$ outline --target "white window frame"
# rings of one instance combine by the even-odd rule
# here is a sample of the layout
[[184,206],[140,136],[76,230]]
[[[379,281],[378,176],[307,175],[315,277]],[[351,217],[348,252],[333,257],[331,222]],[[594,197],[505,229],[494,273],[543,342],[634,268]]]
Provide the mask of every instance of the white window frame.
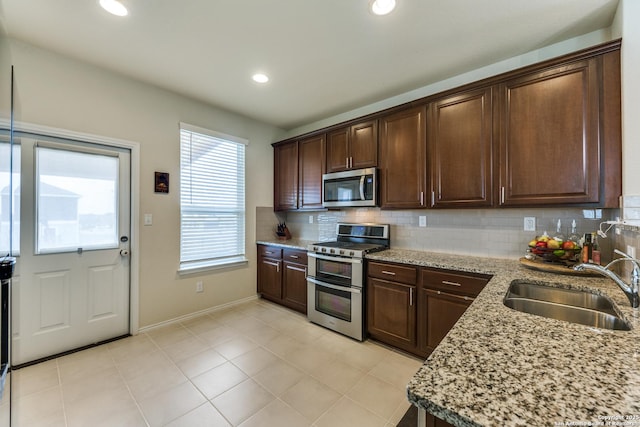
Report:
[[[180,260],[178,273],[182,275],[223,268],[227,268],[247,264],[246,250],[246,147],[250,141],[245,139],[180,122],[180,243]],[[211,138],[211,142],[235,143],[243,146],[242,165],[235,171],[240,173],[239,169],[242,168],[241,190],[243,195],[238,202],[242,204],[231,208],[227,206],[222,207],[215,205],[215,201],[211,201],[212,205],[196,204],[191,196],[196,192],[189,185],[190,181],[182,176],[191,172],[191,157],[185,158],[183,143],[183,133],[196,134],[200,137]],[[234,212],[242,216],[241,223],[242,230],[237,237],[237,252],[215,256],[210,253],[199,254],[200,258],[194,258],[193,252],[189,253],[189,248],[185,246],[194,243],[189,238],[187,218],[189,211],[208,212],[212,214],[223,212],[227,213]],[[213,234],[207,234],[202,237],[211,240]],[[211,192],[209,196],[213,198],[215,193]],[[211,179],[215,180],[216,176],[212,174]],[[192,147],[188,147],[189,153]]]

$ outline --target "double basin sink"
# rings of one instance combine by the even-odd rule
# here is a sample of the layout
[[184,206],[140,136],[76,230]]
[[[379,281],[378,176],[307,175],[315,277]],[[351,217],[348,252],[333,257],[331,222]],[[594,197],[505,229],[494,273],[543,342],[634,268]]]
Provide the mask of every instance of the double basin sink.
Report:
[[582,290],[560,288],[522,280],[514,280],[510,285],[508,291],[503,300],[504,305],[514,310],[545,317],[604,329],[628,331],[632,328],[619,314],[614,307],[614,303],[606,296]]

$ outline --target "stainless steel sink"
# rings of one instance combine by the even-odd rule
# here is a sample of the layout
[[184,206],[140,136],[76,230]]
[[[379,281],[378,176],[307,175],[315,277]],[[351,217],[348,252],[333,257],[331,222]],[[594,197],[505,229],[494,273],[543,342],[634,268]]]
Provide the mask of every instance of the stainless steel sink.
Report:
[[586,291],[553,287],[525,281],[516,280],[511,283],[503,301],[504,305],[515,310],[544,317],[605,329],[627,331],[631,329],[630,325],[620,317],[614,307],[613,303],[608,297]]

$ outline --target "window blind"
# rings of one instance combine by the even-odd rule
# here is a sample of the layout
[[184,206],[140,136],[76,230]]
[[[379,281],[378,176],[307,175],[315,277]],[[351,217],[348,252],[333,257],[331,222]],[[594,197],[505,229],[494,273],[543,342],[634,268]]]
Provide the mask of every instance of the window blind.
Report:
[[237,262],[245,260],[245,143],[216,136],[215,132],[195,132],[192,127],[181,125],[180,135],[181,157],[180,187],[181,219],[180,231],[181,235],[180,258],[181,269],[204,267]]

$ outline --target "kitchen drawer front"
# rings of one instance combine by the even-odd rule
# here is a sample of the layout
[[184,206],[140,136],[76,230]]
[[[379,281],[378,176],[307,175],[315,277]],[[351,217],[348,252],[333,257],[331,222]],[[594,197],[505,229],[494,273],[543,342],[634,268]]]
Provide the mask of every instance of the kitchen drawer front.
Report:
[[373,262],[368,262],[368,276],[396,282],[414,285],[417,283],[417,267],[408,266],[404,266],[393,264]]
[[307,252],[305,251],[293,249],[283,249],[283,259],[286,261],[307,265]]
[[270,258],[279,259],[283,258],[282,257],[282,249],[278,247],[262,245],[259,245],[259,256]]
[[480,275],[473,275],[465,273],[453,272],[423,268],[421,273],[422,275],[422,287],[439,290],[446,292],[473,296],[477,296],[482,290],[490,279],[490,276]]

